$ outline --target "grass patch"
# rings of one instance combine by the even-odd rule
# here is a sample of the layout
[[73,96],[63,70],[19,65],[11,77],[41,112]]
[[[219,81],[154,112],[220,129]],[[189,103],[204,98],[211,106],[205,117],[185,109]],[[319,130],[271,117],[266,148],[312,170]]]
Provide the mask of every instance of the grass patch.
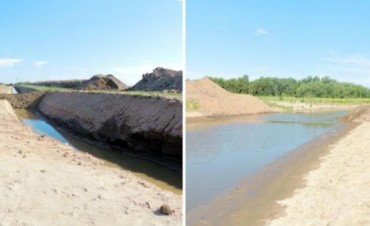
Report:
[[193,99],[187,99],[186,102],[186,111],[189,112],[198,110],[200,107],[200,105],[198,101]]
[[35,91],[50,92],[60,92],[67,91],[86,92],[92,94],[106,93],[117,94],[131,95],[135,96],[150,97],[165,97],[165,98],[182,100],[182,93],[169,92],[155,91],[127,91],[105,90],[76,90],[58,87],[39,86],[37,85],[30,85],[26,84],[28,85],[17,85],[17,86],[26,88],[31,89]]
[[17,85],[18,87],[22,87],[34,90],[35,91],[49,92],[64,91],[69,90],[65,88],[55,87],[40,86],[34,85]]
[[282,97],[276,96],[259,96],[257,97],[268,103],[274,102],[278,103],[279,102],[302,103],[309,104],[323,104],[342,105],[349,105],[366,104],[370,104],[370,98],[327,98],[307,97],[294,97],[286,96]]

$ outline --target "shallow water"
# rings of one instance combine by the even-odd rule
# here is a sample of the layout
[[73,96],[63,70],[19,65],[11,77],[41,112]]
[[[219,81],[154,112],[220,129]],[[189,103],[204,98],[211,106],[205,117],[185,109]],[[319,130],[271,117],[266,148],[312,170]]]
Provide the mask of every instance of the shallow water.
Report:
[[257,118],[253,115],[253,120],[249,120],[223,123],[207,123],[200,127],[198,122],[196,127],[188,126],[186,143],[187,151],[186,169],[187,181],[186,185],[187,193],[187,210],[189,210],[209,202],[215,197],[225,192],[229,189],[235,186],[237,182],[246,177],[252,175],[258,170],[277,159],[278,157],[286,154],[303,144],[328,131],[333,130],[338,127],[338,122],[337,118],[345,114],[345,112],[327,112],[323,113],[297,114],[286,113],[262,115]]
[[106,166],[130,170],[133,174],[146,180],[166,190],[168,190],[178,194],[182,193],[182,174],[149,160],[127,154],[94,144],[85,141],[77,138],[61,130],[56,129],[36,115],[26,110],[17,110],[17,115],[22,119],[24,123],[32,127],[33,130],[37,133],[47,135],[71,146],[76,149],[76,151],[88,152],[90,154],[103,160]]
[[17,90],[13,87],[15,86],[12,86],[12,94],[18,94]]

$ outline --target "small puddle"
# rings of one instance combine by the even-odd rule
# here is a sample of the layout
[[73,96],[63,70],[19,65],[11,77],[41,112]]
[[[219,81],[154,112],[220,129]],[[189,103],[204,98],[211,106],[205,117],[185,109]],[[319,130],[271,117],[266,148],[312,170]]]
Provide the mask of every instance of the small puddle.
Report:
[[77,138],[61,130],[55,128],[36,115],[26,110],[16,110],[18,117],[21,118],[24,123],[32,127],[35,132],[40,134],[47,135],[56,139],[61,142],[69,145],[76,149],[76,151],[86,152],[102,160],[106,166],[111,167],[118,168],[131,171],[135,175],[158,186],[159,187],[177,194],[182,194],[182,177],[181,173],[177,172],[155,162],[110,149],[109,148],[92,144]]

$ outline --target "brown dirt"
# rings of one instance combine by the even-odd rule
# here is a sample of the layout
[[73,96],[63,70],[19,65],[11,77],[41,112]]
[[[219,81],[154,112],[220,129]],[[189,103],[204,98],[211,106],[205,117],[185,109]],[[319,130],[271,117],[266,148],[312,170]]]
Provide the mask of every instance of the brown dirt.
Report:
[[79,85],[74,89],[89,90],[125,90],[129,87],[128,86],[112,75],[95,75],[88,80],[84,81]]
[[358,107],[352,111],[346,116],[344,118],[345,121],[356,122],[365,122],[370,121],[370,105],[366,105],[368,106],[362,106]]
[[143,75],[141,80],[132,87],[132,90],[149,91],[161,91],[168,90],[174,92],[182,92],[182,71],[178,71],[167,69],[161,67],[157,67],[159,68],[154,69],[152,73],[148,73]]
[[257,98],[250,95],[240,94],[234,94],[227,91],[223,89],[219,86],[206,77],[202,79],[194,81],[186,81],[186,89],[187,101],[194,101],[199,103],[199,109],[196,109],[196,114],[190,114],[196,116],[210,116],[233,115],[253,114],[262,113],[273,112],[273,109],[266,104],[262,101]]
[[[0,157],[2,161],[0,165],[0,225],[113,225],[182,225],[182,197],[163,190],[133,175],[129,171],[114,169],[103,165],[101,161],[88,154],[75,151],[74,149],[47,136],[40,136],[33,132],[31,128],[25,125],[15,116],[15,112],[7,101],[0,99]],[[166,217],[157,210],[166,203],[174,212]]]

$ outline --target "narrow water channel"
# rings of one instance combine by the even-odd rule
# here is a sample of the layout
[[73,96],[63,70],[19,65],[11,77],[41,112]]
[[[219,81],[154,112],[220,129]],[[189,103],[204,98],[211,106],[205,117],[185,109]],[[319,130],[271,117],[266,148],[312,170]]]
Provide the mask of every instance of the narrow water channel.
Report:
[[104,161],[105,165],[111,167],[129,170],[135,175],[148,181],[166,190],[168,190],[178,194],[182,194],[182,177],[181,173],[177,172],[155,162],[110,149],[106,147],[96,145],[77,138],[61,130],[55,128],[36,115],[26,110],[17,110],[16,112],[19,118],[21,118],[25,124],[31,126],[36,133],[47,135],[71,146],[76,149],[76,151],[86,152]]
[[215,123],[208,122],[203,125],[198,122],[195,127],[191,125],[187,126],[186,142],[187,152],[186,158],[187,165],[186,170],[187,180],[186,184],[187,192],[186,198],[188,211],[201,205],[209,203],[212,199],[233,187],[241,180],[254,174],[258,170],[280,157],[279,156],[286,155],[301,145],[327,132],[335,130],[339,125],[338,117],[342,116],[347,112],[328,112],[304,114],[282,113],[247,117],[243,120],[222,122],[222,120],[215,121]]

